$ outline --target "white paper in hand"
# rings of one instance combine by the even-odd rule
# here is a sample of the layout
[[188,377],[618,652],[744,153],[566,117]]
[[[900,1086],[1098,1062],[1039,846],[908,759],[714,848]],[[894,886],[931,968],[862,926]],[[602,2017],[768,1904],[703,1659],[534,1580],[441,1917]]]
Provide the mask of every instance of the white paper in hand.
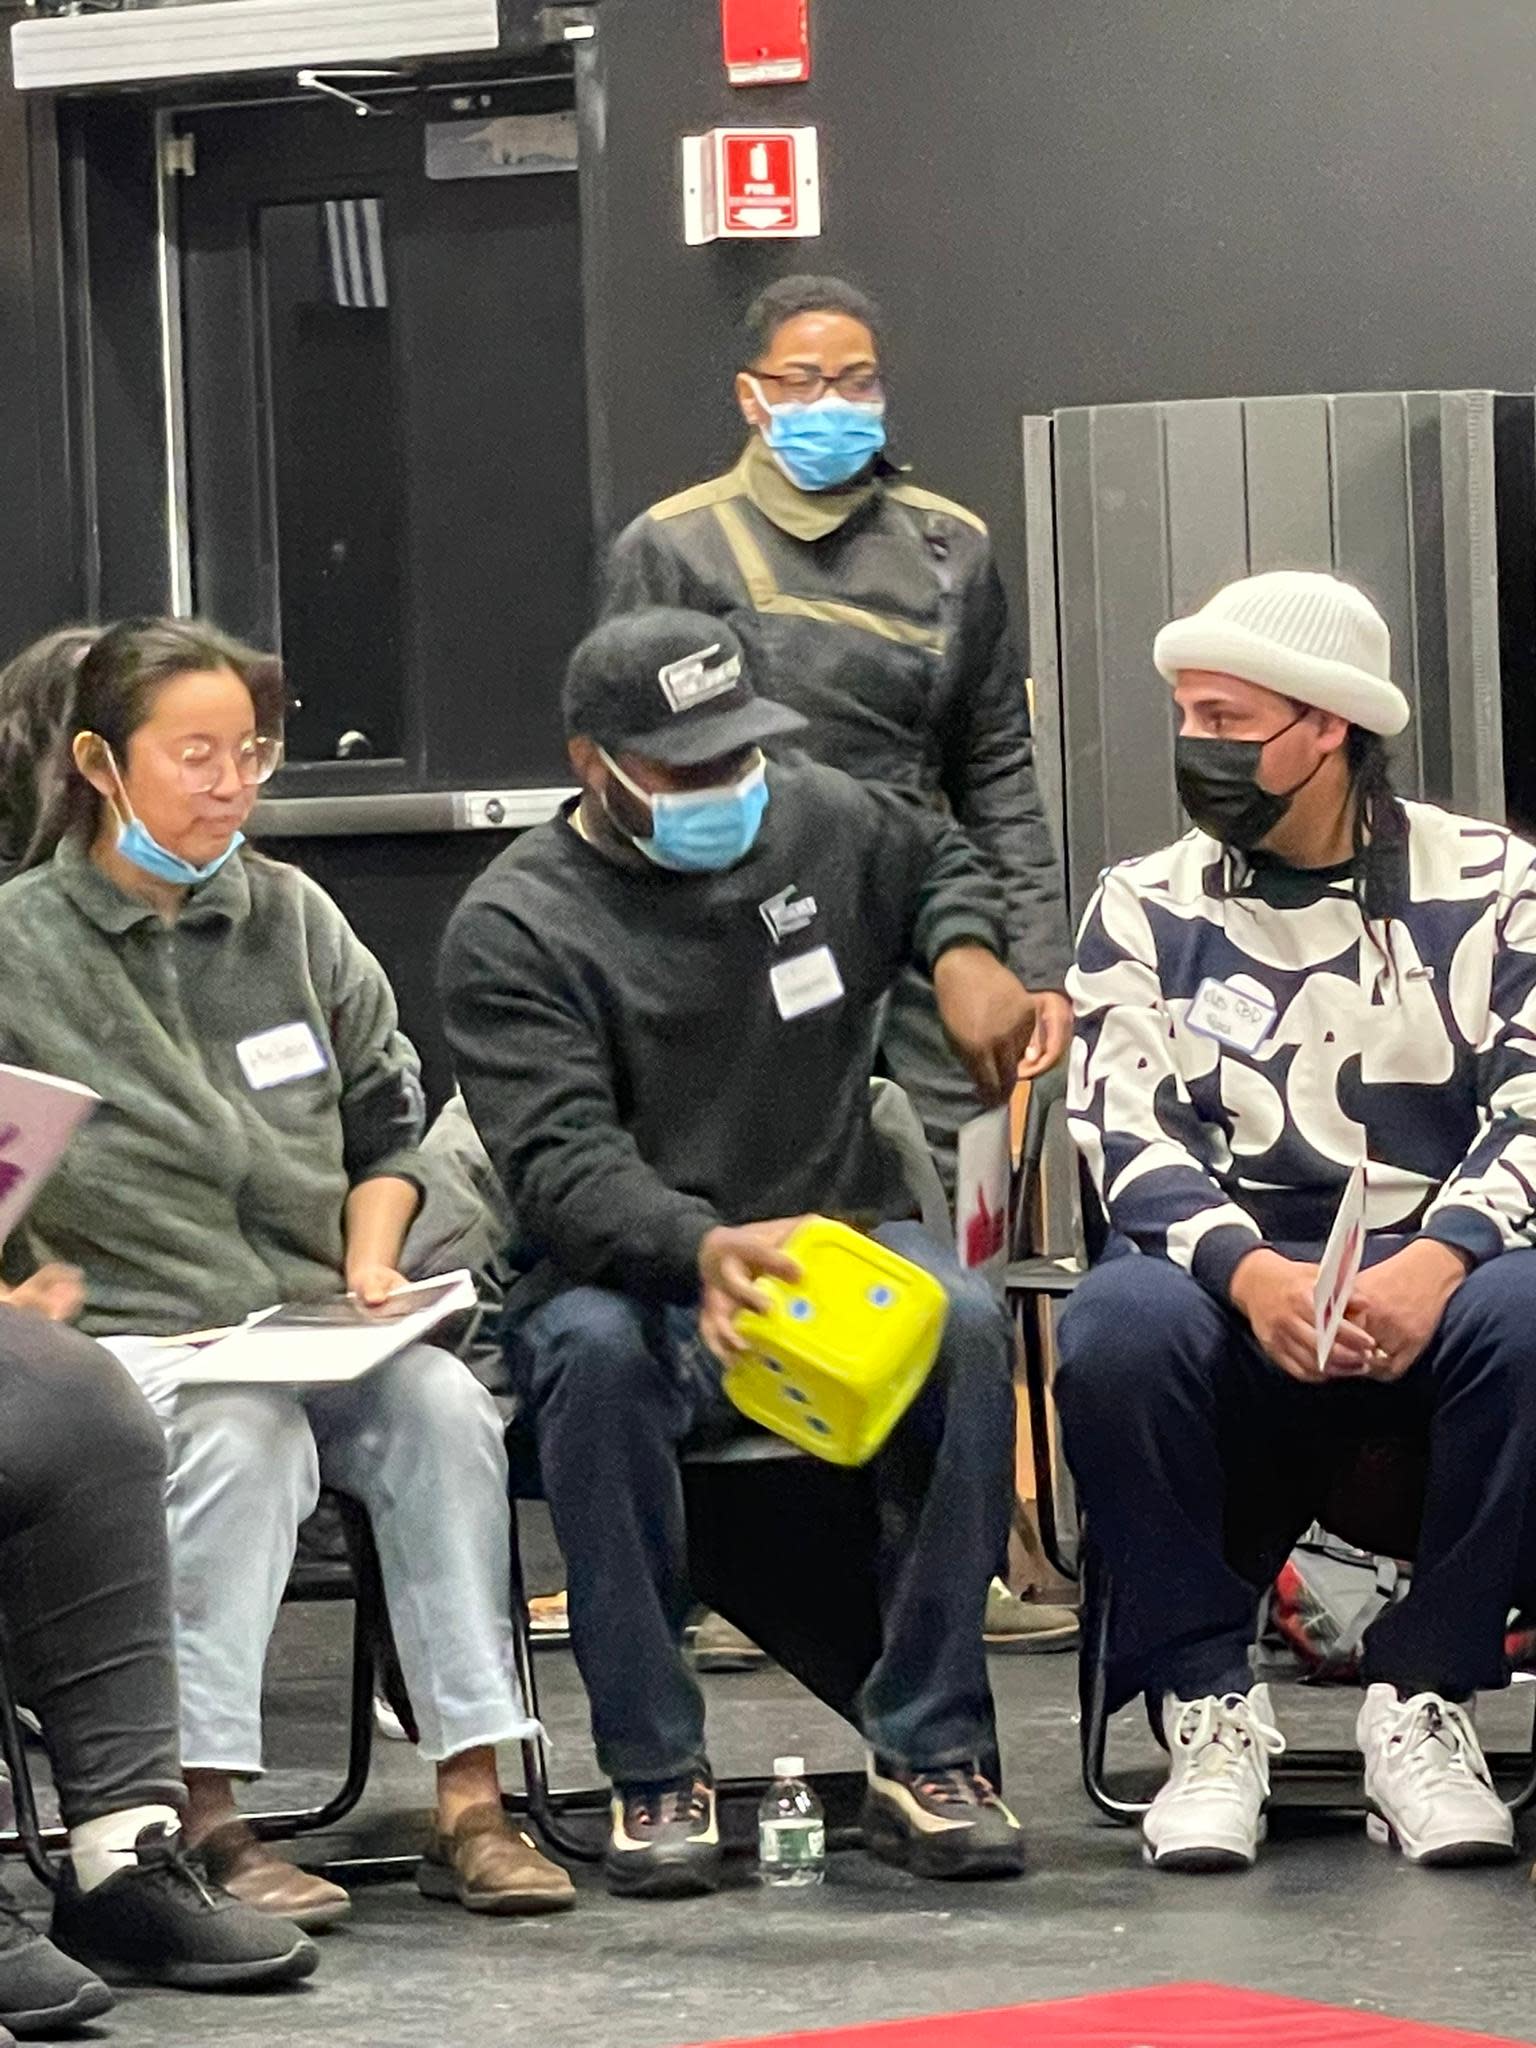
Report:
[[1323,1373],[1361,1265],[1365,1241],[1365,1168],[1357,1164],[1343,1192],[1336,1217],[1320,1262],[1314,1300],[1318,1371]]
[[474,1309],[477,1296],[468,1270],[399,1288],[381,1307],[368,1309],[352,1296],[336,1296],[313,1303],[285,1305],[260,1314],[239,1329],[193,1352],[177,1374],[181,1386],[233,1384],[321,1386],[352,1382],[425,1337],[449,1316]]
[[971,1120],[959,1129],[956,1196],[957,1257],[963,1269],[1001,1270],[1006,1265],[1008,1208],[1011,1171],[1010,1116],[1006,1105]]

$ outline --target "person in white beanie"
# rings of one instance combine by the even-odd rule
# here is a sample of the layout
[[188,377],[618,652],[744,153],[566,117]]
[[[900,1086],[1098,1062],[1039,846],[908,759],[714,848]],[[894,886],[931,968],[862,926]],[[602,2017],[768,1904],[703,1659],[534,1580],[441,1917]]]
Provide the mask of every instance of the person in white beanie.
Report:
[[[1271,1758],[1284,1748],[1266,1686],[1254,1683],[1249,1658],[1258,1598],[1362,1441],[1428,1431],[1430,1472],[1411,1590],[1367,1632],[1358,1728],[1372,1836],[1424,1865],[1502,1859],[1514,1854],[1512,1818],[1492,1785],[1471,1715],[1473,1694],[1505,1684],[1504,1621],[1536,1576],[1536,850],[1502,827],[1393,795],[1385,743],[1408,723],[1384,621],[1362,592],[1325,574],[1279,572],[1242,579],[1158,635],[1153,657],[1177,705],[1176,781],[1195,828],[1171,846],[1108,870],[1086,915],[1069,984],[1077,1016],[1068,1115],[1109,1214],[1113,1244],[1065,1311],[1057,1394],[1091,1545],[1111,1585],[1108,1685],[1112,1707],[1145,1693],[1170,1752],[1170,1773],[1144,1822],[1145,1857],[1159,1868],[1206,1871],[1251,1865],[1262,1837]],[[1323,1249],[1358,1168],[1364,1168],[1363,1269],[1346,1287],[1344,1318],[1330,1339],[1315,1307]]]

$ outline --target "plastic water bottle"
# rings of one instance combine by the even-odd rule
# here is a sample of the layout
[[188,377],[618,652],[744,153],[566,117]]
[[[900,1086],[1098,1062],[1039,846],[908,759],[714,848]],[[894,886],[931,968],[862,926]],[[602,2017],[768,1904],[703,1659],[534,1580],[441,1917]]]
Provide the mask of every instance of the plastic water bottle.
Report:
[[775,1779],[760,1805],[758,1819],[758,1874],[760,1883],[773,1886],[802,1887],[822,1884],[826,1870],[826,1834],[823,1807],[804,1778],[804,1758],[786,1757],[774,1761]]

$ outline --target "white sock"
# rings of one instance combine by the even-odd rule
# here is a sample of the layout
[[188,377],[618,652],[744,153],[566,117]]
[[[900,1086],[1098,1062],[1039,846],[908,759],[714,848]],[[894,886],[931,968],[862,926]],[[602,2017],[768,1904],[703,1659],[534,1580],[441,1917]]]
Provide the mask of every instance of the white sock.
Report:
[[179,1831],[180,1818],[174,1809],[161,1805],[149,1805],[125,1810],[96,1819],[69,1831],[69,1850],[79,1891],[89,1893],[119,1871],[136,1866],[136,1840],[145,1829],[158,1824]]

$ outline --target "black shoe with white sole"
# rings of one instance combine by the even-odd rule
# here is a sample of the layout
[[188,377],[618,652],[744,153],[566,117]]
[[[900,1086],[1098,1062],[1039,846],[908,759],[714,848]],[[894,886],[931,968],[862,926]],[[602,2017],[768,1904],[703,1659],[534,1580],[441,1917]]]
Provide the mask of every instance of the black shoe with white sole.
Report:
[[0,2023],[14,2038],[72,2030],[107,2013],[115,2003],[112,1993],[94,1973],[66,1955],[28,1924],[8,1896],[0,1891]]
[[1024,1869],[1024,1846],[1019,1822],[987,1779],[970,1765],[910,1771],[877,1759],[871,1763],[862,1823],[866,1847],[876,1855],[921,1877],[937,1879],[975,1879],[1014,1876]]
[[156,1984],[193,1991],[220,1991],[281,1986],[311,1975],[319,1958],[313,1943],[289,1922],[246,1906],[211,1882],[196,1860],[182,1851],[180,1832],[158,1824],[141,1832],[136,1845],[137,1867],[128,1867],[84,1893],[67,1871],[56,1894],[52,1932],[57,1946],[110,1982]]
[[611,1831],[603,1869],[610,1892],[623,1897],[677,1898],[709,1894],[718,1888],[721,1870],[721,1850],[715,1790],[708,1779],[691,1775],[671,1783],[615,1787],[611,1810]]

